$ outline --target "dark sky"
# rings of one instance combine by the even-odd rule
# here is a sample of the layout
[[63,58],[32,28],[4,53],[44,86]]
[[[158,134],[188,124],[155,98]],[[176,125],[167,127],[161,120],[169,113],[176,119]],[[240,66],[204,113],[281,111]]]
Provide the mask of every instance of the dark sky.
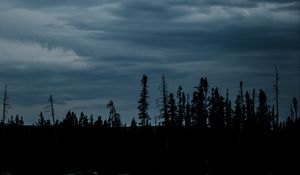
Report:
[[[299,75],[300,71],[299,54],[299,1],[294,0],[162,0],[157,1],[139,0],[0,0],[0,92],[4,90],[4,85],[8,84],[9,101],[13,108],[9,110],[8,115],[22,114],[28,124],[36,120],[40,111],[44,111],[50,93],[54,94],[56,115],[61,119],[69,109],[78,112],[82,111],[95,116],[102,115],[103,119],[109,115],[106,106],[109,100],[113,100],[123,120],[128,122],[133,116],[137,117],[138,94],[141,88],[140,83],[143,73],[149,76],[150,113],[152,117],[159,114],[155,101],[159,96],[159,86],[162,74],[166,76],[170,92],[175,92],[178,85],[182,85],[184,90],[191,94],[201,77],[205,76],[209,79],[210,87],[219,87],[223,95],[228,87],[233,101],[238,91],[240,79],[244,81],[245,89],[249,90],[261,88],[267,92],[270,104],[274,104],[274,94],[273,90],[275,67],[278,66],[280,77],[280,115],[282,119],[289,114],[289,107],[293,97],[300,97]],[[2,92],[0,98],[4,98]]]

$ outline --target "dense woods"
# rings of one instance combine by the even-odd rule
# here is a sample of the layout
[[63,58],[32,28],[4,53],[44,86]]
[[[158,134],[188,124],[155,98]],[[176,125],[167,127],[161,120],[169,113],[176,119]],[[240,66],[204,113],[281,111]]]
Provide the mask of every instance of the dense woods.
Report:
[[[0,172],[9,172],[16,174],[65,174],[73,172],[80,172],[84,174],[184,174],[289,174],[293,172],[300,172],[298,167],[300,153],[299,148],[300,124],[297,108],[298,104],[296,98],[291,99],[290,115],[284,120],[279,120],[277,104],[268,104],[268,98],[266,93],[263,89],[249,91],[245,91],[241,80],[238,94],[232,102],[229,96],[228,88],[224,97],[217,87],[210,88],[207,78],[201,78],[193,93],[188,95],[180,85],[175,93],[168,92],[166,76],[162,77],[160,96],[157,101],[160,113],[160,122],[150,122],[155,119],[148,114],[148,83],[148,76],[142,75],[140,98],[137,105],[138,117],[133,119],[128,127],[122,123],[122,116],[117,112],[117,108],[111,100],[107,105],[109,113],[107,118],[89,116],[81,112],[79,115],[69,110],[62,121],[55,119],[52,94],[49,99],[49,110],[52,115],[52,121],[44,116],[42,111],[38,116],[38,120],[32,125],[24,125],[23,118],[17,115],[6,120],[7,104],[4,98],[3,109],[3,115],[1,126]],[[8,92],[5,87],[5,99]]]

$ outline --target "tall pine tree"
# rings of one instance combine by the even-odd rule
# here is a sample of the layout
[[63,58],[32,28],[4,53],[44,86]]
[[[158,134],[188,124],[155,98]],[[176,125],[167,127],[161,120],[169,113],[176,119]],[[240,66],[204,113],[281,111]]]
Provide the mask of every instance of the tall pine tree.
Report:
[[185,114],[185,104],[186,102],[185,95],[181,86],[179,86],[177,92],[177,101],[178,99],[177,106],[177,111],[178,113],[176,121],[176,126],[180,127],[183,126],[183,121],[185,117],[184,118]]
[[232,113],[233,113],[232,109],[232,105],[230,99],[229,101],[229,97],[228,88],[226,91],[225,107],[225,124],[226,128],[231,128],[232,124]]
[[198,89],[194,92],[193,96],[192,105],[192,115],[194,124],[196,127],[205,128],[207,127],[208,112],[207,109],[207,100],[208,86],[208,82],[206,78],[201,78],[200,81],[199,86],[195,88]]
[[262,90],[260,90],[259,93],[259,105],[257,110],[257,114],[259,125],[261,128],[265,128],[266,129],[270,127],[269,109],[269,108],[267,104],[267,98],[266,93]]
[[139,111],[140,111],[138,115],[139,115],[139,119],[141,120],[140,124],[143,126],[148,126],[150,118],[148,112],[148,107],[149,105],[148,100],[149,96],[148,95],[148,87],[147,82],[148,84],[148,79],[146,75],[143,75],[143,77],[141,81],[142,89],[141,93],[140,94],[140,100],[138,101],[139,105],[138,107]]
[[174,127],[176,126],[177,116],[177,109],[175,99],[173,93],[171,93],[169,94],[168,109],[168,114],[170,117],[170,126]]
[[168,100],[168,90],[165,78],[165,77],[163,74],[160,88],[160,93],[161,97],[159,98],[157,102],[158,106],[158,107],[160,110],[160,118],[164,119],[163,120],[162,124],[165,126],[168,126],[169,124],[169,118],[167,106]]
[[186,99],[187,103],[186,101],[185,114],[185,127],[191,127],[191,106],[189,100],[189,96],[187,93]]
[[218,89],[217,87],[216,89],[212,89],[212,94],[210,100],[210,113],[209,117],[210,127],[215,130],[222,129],[224,128],[225,121],[224,116],[224,98],[219,94]]

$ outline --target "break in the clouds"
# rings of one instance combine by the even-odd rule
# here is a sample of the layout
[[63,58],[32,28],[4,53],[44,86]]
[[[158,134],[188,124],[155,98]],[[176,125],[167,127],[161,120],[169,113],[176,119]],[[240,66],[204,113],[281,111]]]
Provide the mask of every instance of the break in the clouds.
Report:
[[239,81],[243,79],[246,89],[261,88],[267,91],[270,103],[274,103],[273,98],[274,69],[278,65],[280,73],[280,109],[282,119],[288,115],[290,102],[293,96],[300,97],[299,88],[299,1],[295,0],[282,1],[278,0],[220,0],[216,1],[208,0],[163,0],[159,1],[133,0],[54,0],[50,1],[34,0],[1,0],[0,5],[0,88],[7,84],[11,103],[13,108],[9,110],[9,115],[20,114],[29,122],[36,120],[37,113],[44,110],[50,93],[54,94],[56,105],[57,116],[62,118],[69,108],[77,112],[83,111],[88,114],[92,113],[96,116],[101,115],[105,118],[108,113],[105,105],[111,98],[115,103],[117,109],[125,121],[137,116],[137,104],[142,74],[148,74],[151,102],[150,112],[153,117],[158,114],[155,102],[159,94],[160,77],[164,73],[167,78],[170,91],[175,91],[178,85],[183,85],[184,90],[190,94],[202,76],[207,76],[211,87],[219,86],[223,92],[229,87],[232,98],[237,94]]

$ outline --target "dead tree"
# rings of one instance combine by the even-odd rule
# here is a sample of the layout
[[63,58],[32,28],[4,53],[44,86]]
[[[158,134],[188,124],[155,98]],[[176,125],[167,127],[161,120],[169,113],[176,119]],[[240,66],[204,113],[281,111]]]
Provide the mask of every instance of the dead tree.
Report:
[[6,83],[5,88],[3,100],[3,117],[1,122],[4,124],[6,119],[6,114],[8,113],[7,109],[12,107],[10,105],[8,102],[7,88],[7,84]]
[[279,76],[278,69],[276,66],[275,71],[275,82],[274,86],[275,94],[275,105],[276,109],[275,122],[274,124],[277,126],[279,123],[279,101],[278,103],[279,99],[279,84],[278,86]]
[[48,100],[49,104],[46,108],[48,113],[49,111],[51,114],[52,119],[53,121],[53,125],[55,125],[55,117],[54,112],[53,97],[51,93]]

